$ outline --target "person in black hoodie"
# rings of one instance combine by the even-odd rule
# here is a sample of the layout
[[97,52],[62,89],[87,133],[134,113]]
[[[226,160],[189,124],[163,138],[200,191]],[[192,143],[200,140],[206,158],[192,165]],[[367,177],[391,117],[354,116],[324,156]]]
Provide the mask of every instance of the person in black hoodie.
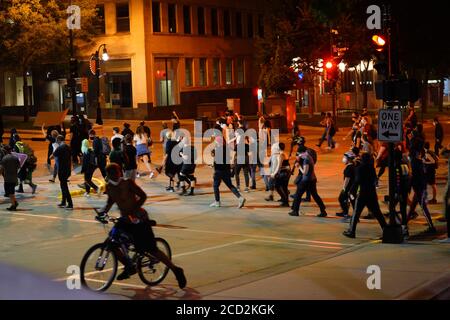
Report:
[[57,141],[58,147],[55,151],[52,156],[53,157],[57,158],[58,164],[58,178],[60,182],[60,186],[62,193],[62,202],[57,206],[69,210],[73,210],[73,203],[71,195],[68,186],[68,180],[71,174],[71,151],[69,146],[64,143],[65,138],[61,135],[57,137]]
[[380,209],[376,189],[376,183],[377,177],[372,156],[366,152],[361,155],[361,163],[356,170],[355,182],[353,186],[353,190],[349,194],[354,194],[355,190],[359,190],[356,200],[354,213],[351,219],[350,225],[348,230],[344,231],[343,235],[350,238],[355,238],[356,234],[356,229],[359,218],[364,208],[367,207],[369,211],[373,214],[378,221],[383,230],[387,225],[384,217]]

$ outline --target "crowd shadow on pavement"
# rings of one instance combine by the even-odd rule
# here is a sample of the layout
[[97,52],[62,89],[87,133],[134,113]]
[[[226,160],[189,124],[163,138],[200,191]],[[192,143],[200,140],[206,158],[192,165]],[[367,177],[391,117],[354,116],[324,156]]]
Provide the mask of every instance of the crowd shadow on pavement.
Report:
[[144,289],[130,288],[126,288],[122,290],[135,293],[133,296],[127,296],[134,300],[200,300],[202,297],[200,293],[194,289],[187,287],[182,290],[176,287],[168,285],[162,285],[155,287],[147,287]]

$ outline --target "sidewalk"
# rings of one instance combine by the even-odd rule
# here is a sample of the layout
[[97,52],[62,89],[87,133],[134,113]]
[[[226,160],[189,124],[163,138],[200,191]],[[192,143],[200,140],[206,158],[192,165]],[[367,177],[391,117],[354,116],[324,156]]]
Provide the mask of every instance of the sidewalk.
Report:
[[[390,245],[372,242],[350,249],[343,253],[341,252],[334,256],[296,269],[251,283],[205,296],[204,299],[211,300],[259,299],[264,300],[369,300],[414,299],[438,299],[445,300],[450,299],[449,291],[450,285],[450,245],[411,243],[400,245]],[[381,272],[381,290],[369,290],[367,286],[368,278],[372,275],[365,272],[370,265],[379,265]]]

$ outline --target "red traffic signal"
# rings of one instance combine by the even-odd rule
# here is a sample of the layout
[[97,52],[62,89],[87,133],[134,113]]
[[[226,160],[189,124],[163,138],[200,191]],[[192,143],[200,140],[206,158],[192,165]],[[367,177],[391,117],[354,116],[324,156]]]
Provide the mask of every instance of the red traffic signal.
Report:
[[386,38],[385,40],[384,36],[378,35],[373,35],[372,37],[372,41],[374,42],[377,47],[376,51],[383,51],[384,47],[386,43]]
[[331,69],[335,66],[334,65],[332,61],[327,61],[325,64],[326,69],[330,70]]

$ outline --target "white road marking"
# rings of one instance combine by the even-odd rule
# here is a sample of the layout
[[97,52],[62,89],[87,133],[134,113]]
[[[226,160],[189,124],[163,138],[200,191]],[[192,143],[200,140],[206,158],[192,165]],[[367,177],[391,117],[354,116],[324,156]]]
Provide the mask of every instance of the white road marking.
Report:
[[[236,236],[248,238],[263,239],[268,239],[285,241],[289,241],[307,243],[317,244],[322,245],[341,246],[352,247],[356,244],[350,244],[333,242],[329,242],[312,240],[292,238],[286,238],[270,236],[266,236],[247,234],[230,233],[226,232],[216,231],[203,230],[193,229],[185,228],[187,229],[173,229],[176,231],[182,231],[199,233],[218,234],[223,235]],[[63,220],[81,222],[89,223],[98,224],[98,222],[94,220],[89,220],[72,218],[64,217],[51,216],[35,214],[17,213],[8,213],[6,214],[15,215],[26,216],[30,217],[51,219],[56,220]],[[163,228],[157,226],[154,228]],[[166,230],[172,230],[170,229],[164,228]]]

